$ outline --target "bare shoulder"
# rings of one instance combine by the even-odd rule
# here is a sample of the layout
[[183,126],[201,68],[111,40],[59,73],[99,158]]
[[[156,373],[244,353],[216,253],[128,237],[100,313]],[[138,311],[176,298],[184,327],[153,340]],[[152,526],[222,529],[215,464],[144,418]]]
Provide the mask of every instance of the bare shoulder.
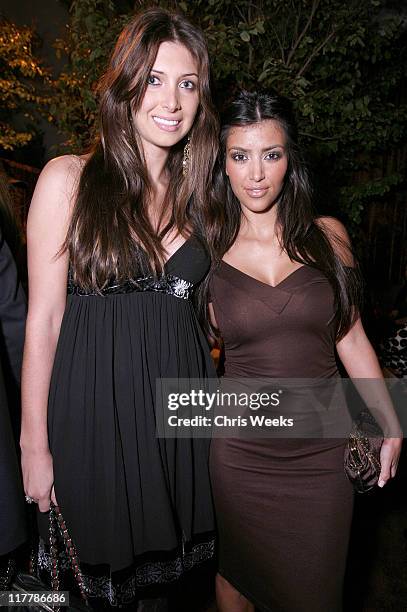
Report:
[[62,243],[67,230],[76,196],[79,180],[84,164],[83,158],[72,155],[64,155],[49,161],[43,169],[40,175],[30,205],[27,226],[28,236],[42,236],[44,240],[52,241],[55,236]]
[[73,155],[65,155],[53,159],[48,162],[43,169],[40,175],[38,182],[39,187],[45,187],[57,190],[61,192],[65,191],[68,196],[70,192],[75,191],[75,187],[78,182],[85,162],[81,157]]
[[349,235],[344,225],[336,218],[327,216],[325,217],[320,217],[315,220],[316,223],[322,230],[331,244],[333,249],[342,260],[345,265],[350,266],[355,265]]
[[349,236],[347,231],[344,225],[337,219],[333,217],[327,216],[319,217],[315,220],[317,224],[326,234],[328,238],[339,238],[344,241],[348,243],[350,242]]
[[30,216],[40,211],[48,216],[57,213],[61,213],[61,209],[68,214],[76,197],[77,188],[82,170],[84,165],[84,160],[80,157],[73,155],[65,155],[53,159],[46,164],[39,177],[37,183],[30,206]]

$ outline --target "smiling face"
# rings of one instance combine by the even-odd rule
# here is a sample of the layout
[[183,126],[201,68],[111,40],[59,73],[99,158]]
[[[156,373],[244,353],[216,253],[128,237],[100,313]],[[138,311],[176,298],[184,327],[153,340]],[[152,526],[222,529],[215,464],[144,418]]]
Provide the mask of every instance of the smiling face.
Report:
[[261,213],[266,212],[273,206],[281,192],[288,165],[288,158],[285,131],[275,120],[265,120],[258,123],[246,126],[232,127],[229,131],[226,141],[226,172],[229,178],[232,190],[240,202],[243,212]]
[[174,42],[163,42],[160,46],[148,80],[146,91],[140,107],[135,114],[134,121],[145,150],[152,147],[169,148],[181,140],[189,131],[193,124],[199,103],[198,78],[198,64],[186,47],[180,43]]

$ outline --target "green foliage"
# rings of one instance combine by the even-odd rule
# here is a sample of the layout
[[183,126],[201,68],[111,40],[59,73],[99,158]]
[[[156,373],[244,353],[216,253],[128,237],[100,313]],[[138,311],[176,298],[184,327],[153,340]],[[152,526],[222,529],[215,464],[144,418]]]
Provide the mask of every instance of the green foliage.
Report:
[[401,103],[399,92],[406,76],[405,26],[400,16],[385,10],[386,0],[289,0],[266,0],[254,3],[249,0],[236,3],[225,0],[215,3],[205,16],[205,2],[190,3],[187,14],[199,19],[209,41],[219,97],[226,101],[233,91],[244,87],[251,89],[273,89],[293,100],[299,122],[301,140],[308,161],[320,178],[327,201],[322,203],[322,209],[331,214],[343,213],[352,223],[359,224],[364,207],[382,197],[390,197],[393,190],[400,187],[402,180],[391,180],[381,169],[386,157],[404,144],[407,128],[407,104]]
[[[46,85],[48,78],[48,73],[34,53],[36,38],[33,29],[28,27],[19,27],[4,19],[0,19],[0,95],[1,99],[0,122],[0,147],[6,150],[13,150],[23,146],[32,140],[36,130],[34,122],[39,110],[46,111],[49,98],[46,94]],[[18,123],[12,120],[17,116]]]
[[54,91],[53,103],[50,109],[50,115],[61,132],[67,136],[65,145],[68,151],[80,151],[87,145],[92,128],[95,122],[97,105],[96,98],[96,85],[105,67],[114,42],[128,17],[121,17],[115,14],[114,3],[110,0],[80,0],[72,3],[71,10],[71,19],[68,26],[66,39],[57,40],[55,46],[58,57],[67,56],[68,62],[66,68],[53,83]]
[[[382,167],[387,156],[402,146],[406,134],[407,104],[400,102],[399,90],[405,81],[407,67],[405,37],[402,18],[386,9],[386,0],[258,0],[195,0],[191,1],[161,1],[156,4],[182,11],[203,29],[208,41],[212,60],[217,102],[220,108],[240,87],[274,89],[292,99],[298,115],[301,139],[310,165],[315,169],[326,197],[325,212],[342,213],[357,224],[365,207],[371,202],[391,195],[401,184],[402,169],[398,169],[397,180],[386,175]],[[71,20],[66,39],[57,43],[58,52],[67,54],[68,62],[66,69],[54,83],[55,102],[51,109],[54,122],[66,135],[68,148],[79,150],[88,142],[96,112],[96,83],[102,73],[118,32],[131,15],[117,14],[113,0],[73,0],[71,7]],[[152,2],[136,2],[136,9],[151,6]]]
[[340,189],[341,202],[343,203],[343,212],[348,215],[351,220],[357,224],[361,222],[362,218],[362,213],[366,205],[371,201],[375,201],[388,195],[396,188],[402,186],[405,179],[403,175],[399,173],[392,173],[380,178],[371,178],[355,184],[344,186]]

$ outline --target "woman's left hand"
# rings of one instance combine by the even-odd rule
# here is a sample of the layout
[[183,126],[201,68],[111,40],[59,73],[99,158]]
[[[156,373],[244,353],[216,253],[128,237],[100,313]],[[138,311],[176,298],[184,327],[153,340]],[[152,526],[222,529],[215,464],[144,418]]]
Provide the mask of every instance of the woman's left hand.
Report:
[[396,473],[400,454],[402,445],[402,438],[384,438],[380,454],[381,470],[377,486],[382,487],[387,483],[390,478],[394,478]]

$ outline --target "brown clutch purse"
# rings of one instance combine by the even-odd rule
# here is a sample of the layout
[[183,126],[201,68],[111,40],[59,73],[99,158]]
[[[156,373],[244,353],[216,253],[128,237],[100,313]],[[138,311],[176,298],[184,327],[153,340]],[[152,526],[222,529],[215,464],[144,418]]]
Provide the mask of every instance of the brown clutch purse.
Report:
[[381,468],[380,459],[380,453],[383,440],[383,435],[378,425],[370,413],[366,411],[362,411],[355,423],[352,431],[349,437],[344,456],[344,466],[345,472],[357,492],[362,493],[366,492],[373,488],[377,483],[379,478]]

